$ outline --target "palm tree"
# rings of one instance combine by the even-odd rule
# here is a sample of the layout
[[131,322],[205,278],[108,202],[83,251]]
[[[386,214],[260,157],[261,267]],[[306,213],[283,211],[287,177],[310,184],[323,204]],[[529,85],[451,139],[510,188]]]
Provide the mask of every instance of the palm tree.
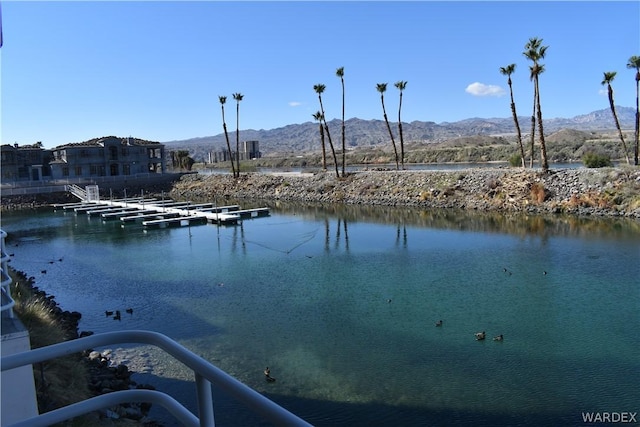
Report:
[[229,155],[229,159],[231,160],[231,164],[233,177],[236,177],[236,174],[231,147],[228,134],[225,118],[224,105],[226,102],[227,96],[219,96],[219,101],[221,105],[222,113],[223,127],[224,131]]
[[601,85],[607,85],[608,91],[608,97],[610,106],[613,116],[622,144],[627,164],[630,164],[630,162],[626,145],[620,125],[615,107],[614,100],[613,89],[611,83],[614,79],[617,73],[618,72],[612,71],[614,72],[603,72],[604,76]]
[[322,153],[322,167],[325,172],[327,170],[326,159],[326,155],[325,142],[323,124],[322,125],[323,116],[321,112],[317,111],[316,113],[312,115],[315,120],[319,121],[319,129],[321,141]]
[[511,74],[515,72],[516,64],[511,64],[505,67],[500,67],[500,73],[508,77],[508,85],[510,89],[511,109],[517,133],[517,140],[519,145],[521,156],[521,164],[524,169],[526,166],[525,159],[524,146],[522,141],[521,132],[517,115],[516,110],[513,93],[512,84]]
[[399,170],[398,158],[398,154],[397,149],[394,138],[388,119],[385,107],[384,100],[384,91],[386,93],[387,83],[379,83],[375,85],[377,90],[381,95],[381,100],[383,112],[384,119],[390,136],[395,155],[396,170]]
[[630,57],[627,64],[627,68],[636,70],[635,80],[636,82],[636,104],[635,127],[635,137],[634,160],[634,165],[639,165],[639,154],[640,120],[640,56],[634,56],[636,55]]
[[236,173],[236,177],[240,177],[240,161],[239,130],[239,107],[240,103],[243,99],[243,95],[240,93],[235,93],[231,96],[237,101],[237,118],[236,141],[236,162],[237,168]]
[[544,59],[548,46],[542,46],[542,39],[536,38],[532,38],[525,44],[525,51],[522,53],[530,60],[534,63],[530,68],[530,77],[534,84],[534,97],[536,117],[532,122],[533,124],[537,119],[541,151],[541,167],[543,172],[548,172],[549,167],[546,150],[546,146],[544,136],[542,117],[540,100],[539,85],[539,77],[545,70],[544,65],[539,63],[540,59]]
[[401,116],[402,101],[403,95],[403,91],[406,87],[407,81],[399,81],[394,84],[396,88],[400,90],[400,96],[398,114],[398,124],[400,140],[400,149],[401,151],[400,158],[403,171],[405,169],[404,162],[404,146]]
[[326,121],[326,116],[324,110],[321,96],[324,91],[326,87],[324,84],[317,84],[313,86],[314,90],[318,95],[321,110],[321,114],[325,129],[328,141],[331,149],[335,167],[336,175],[339,179],[339,173],[336,154],[335,151],[330,134],[329,128]]
[[345,137],[345,97],[344,74],[344,67],[341,67],[336,70],[336,75],[341,79],[342,91],[342,129],[341,127],[342,133],[342,176],[345,177],[346,154]]

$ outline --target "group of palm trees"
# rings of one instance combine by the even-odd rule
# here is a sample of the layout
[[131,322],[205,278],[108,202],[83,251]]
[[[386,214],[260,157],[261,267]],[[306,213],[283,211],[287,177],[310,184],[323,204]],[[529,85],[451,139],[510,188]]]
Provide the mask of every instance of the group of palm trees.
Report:
[[[538,125],[539,138],[541,153],[541,169],[546,172],[549,168],[543,129],[542,113],[540,107],[539,84],[539,77],[545,70],[544,64],[539,63],[545,57],[548,46],[543,46],[541,38],[533,37],[527,42],[523,54],[528,60],[532,61],[530,68],[530,79],[533,83],[534,88],[533,109],[531,120],[530,145],[530,167],[533,167],[534,155],[534,146],[536,127],[536,121]],[[515,123],[518,144],[520,149],[521,161],[522,168],[526,166],[525,151],[513,96],[513,89],[511,75],[515,72],[516,64],[510,64],[505,67],[500,67],[500,72],[508,77],[508,84],[510,91],[511,103],[510,103],[512,115]]]
[[[226,103],[227,97],[225,96],[219,96],[219,101],[221,105],[222,113],[223,126],[229,157],[231,164],[233,177],[236,178],[240,176],[240,158],[239,154],[240,150],[239,137],[239,107],[240,103],[243,99],[243,95],[239,93],[232,94],[233,98],[237,102],[236,121],[236,146],[235,157],[233,154],[230,143],[225,118],[224,104]],[[235,158],[235,166],[234,163],[234,156]]]
[[[640,125],[640,56],[634,56],[629,57],[626,67],[630,69],[635,69],[636,71],[635,79],[636,83],[636,113],[635,118],[634,151],[634,165],[639,165],[639,147]],[[630,161],[627,146],[619,122],[614,101],[613,89],[611,84],[617,74],[616,71],[603,72],[602,85],[607,85],[609,103],[623,148],[627,164],[630,164]]]
[[[328,140],[334,162],[335,171],[337,177],[340,177],[336,153],[326,119],[322,99],[322,94],[327,87],[323,84],[317,84],[312,87],[318,95],[320,110],[312,115],[314,119],[319,122],[319,128],[322,150],[322,166],[325,171],[327,167],[325,143],[325,133]],[[345,95],[344,72],[344,67],[341,67],[336,70],[336,76],[340,78],[342,90],[342,120],[341,125],[342,147],[342,177],[346,176],[346,154],[345,131]]]
[[388,119],[384,102],[384,94],[387,88],[387,83],[380,83],[376,84],[376,90],[380,93],[383,115],[390,137],[394,151],[396,167],[397,170],[400,169],[399,160],[403,170],[405,168],[404,161],[404,142],[402,128],[401,115],[403,91],[406,87],[407,81],[397,81],[394,85],[400,92],[398,115],[398,131],[400,139],[400,158],[398,155],[397,149],[392,131]]
[[[543,46],[541,38],[533,37],[525,45],[524,56],[533,63],[530,68],[530,79],[533,83],[534,89],[533,110],[531,118],[530,149],[530,167],[533,167],[534,157],[534,144],[537,121],[539,136],[540,148],[541,152],[540,157],[542,172],[547,172],[549,167],[544,136],[542,116],[540,104],[539,77],[545,70],[544,64],[539,63],[545,57],[548,46]],[[627,68],[636,70],[636,99],[634,164],[638,165],[640,118],[640,56],[632,56],[627,63]],[[520,148],[521,162],[522,167],[526,167],[525,151],[513,95],[513,89],[511,77],[515,70],[517,64],[512,64],[500,68],[500,73],[507,76],[511,100],[510,106],[515,125],[518,143]],[[630,162],[626,145],[617,116],[615,108],[611,84],[617,72],[605,72],[601,85],[607,85],[610,105],[628,165]]]
[[[340,177],[337,158],[335,149],[327,122],[322,100],[322,96],[327,86],[323,84],[317,84],[312,87],[318,95],[320,110],[313,114],[312,117],[319,122],[319,129],[322,151],[322,166],[325,171],[327,167],[325,141],[325,134],[329,144],[334,162],[336,176]],[[398,114],[398,128],[400,140],[401,152],[399,158],[393,134],[388,119],[384,103],[384,92],[386,91],[387,83],[380,83],[376,85],[376,89],[381,93],[381,98],[384,118],[388,129],[394,150],[395,156],[396,168],[399,169],[399,161],[404,169],[404,143],[401,118],[402,101],[403,91],[406,87],[407,81],[397,81],[394,86],[400,90],[400,100]],[[344,67],[341,67],[336,70],[336,76],[340,78],[342,89],[342,123],[341,127],[342,133],[342,177],[346,176],[346,157],[345,134],[345,96],[344,73]]]
[[[525,44],[523,54],[532,64],[529,68],[534,90],[530,137],[529,166],[533,168],[536,125],[539,136],[540,152],[540,162],[542,171],[547,172],[549,168],[544,133],[540,99],[539,82],[539,77],[545,70],[545,66],[541,62],[545,57],[548,46],[542,45],[543,39],[534,37]],[[380,93],[383,115],[395,154],[396,169],[405,168],[404,160],[405,156],[401,116],[403,92],[407,85],[407,81],[398,81],[394,85],[399,91],[398,126],[398,133],[400,140],[400,155],[398,152],[394,136],[388,119],[384,102],[384,94],[387,88],[387,83],[376,83],[376,90]],[[329,144],[337,177],[341,177],[338,165],[338,161],[328,125],[322,100],[322,95],[327,87],[323,84],[317,84],[312,87],[318,95],[320,110],[313,114],[313,118],[319,122],[319,129],[322,151],[322,166],[325,171],[327,166],[325,143],[325,135]],[[219,95],[219,101],[221,105],[223,125],[233,176],[238,178],[240,174],[239,115],[239,106],[244,97],[241,93],[233,93],[233,99],[237,102],[236,141],[235,157],[232,151],[226,124],[224,107],[227,97]],[[510,106],[516,130],[517,140],[519,147],[522,167],[526,167],[526,161],[525,150],[513,95],[513,89],[511,75],[515,72],[516,64],[510,64],[504,67],[500,67],[500,73],[507,76],[507,81],[510,91]],[[627,64],[627,68],[636,70],[636,105],[634,155],[634,165],[638,165],[639,149],[640,109],[640,56],[631,56]],[[605,73],[601,85],[607,85],[610,105],[628,165],[630,162],[627,147],[618,119],[614,103],[613,90],[611,84],[617,73],[612,71]],[[336,76],[340,78],[342,89],[342,124],[341,128],[342,146],[342,177],[346,176],[345,115],[345,97],[344,66],[336,70]]]

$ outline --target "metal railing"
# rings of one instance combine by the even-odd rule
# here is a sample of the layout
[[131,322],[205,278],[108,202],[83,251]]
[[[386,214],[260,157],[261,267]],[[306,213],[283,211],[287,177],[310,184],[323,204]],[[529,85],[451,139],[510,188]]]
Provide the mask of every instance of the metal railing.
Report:
[[[91,349],[115,344],[134,343],[153,345],[163,350],[194,371],[197,395],[198,417],[194,415],[181,404],[165,393],[149,390],[131,390],[112,392],[42,414],[15,424],[11,427],[31,427],[46,426],[125,402],[146,402],[159,404],[165,408],[185,426],[215,427],[211,384],[243,404],[250,410],[277,426],[311,426],[307,422],[267,398],[163,334],[142,330],[131,330],[97,334],[8,356],[2,357],[0,370],[4,371]],[[8,383],[2,387],[11,387]]]
[[75,184],[70,184],[65,186],[65,190],[69,192],[73,195],[77,197],[82,200],[86,200],[87,196],[87,191],[79,186]]
[[0,308],[1,312],[7,311],[10,318],[14,317],[13,309],[15,302],[11,295],[10,285],[12,284],[12,280],[9,274],[8,268],[8,264],[10,256],[7,254],[5,246],[5,239],[8,235],[4,230],[0,230],[0,289],[1,293],[0,297],[1,301]]

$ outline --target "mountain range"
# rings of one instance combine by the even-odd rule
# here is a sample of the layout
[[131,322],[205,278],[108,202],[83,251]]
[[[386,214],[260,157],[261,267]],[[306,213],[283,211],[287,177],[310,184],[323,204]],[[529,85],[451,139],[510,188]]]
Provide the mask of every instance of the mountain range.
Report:
[[[460,121],[437,123],[433,122],[417,121],[402,124],[404,144],[419,143],[433,143],[466,136],[515,135],[515,126],[512,118],[471,118]],[[240,130],[241,141],[258,140],[263,156],[289,153],[302,154],[319,151],[320,145],[319,122],[307,122],[266,130]],[[384,120],[364,120],[357,118],[345,120],[346,136],[345,144],[348,149],[386,145],[391,142]],[[571,118],[543,118],[545,135],[564,129],[569,129],[594,132],[615,130],[615,123],[610,109],[604,109]],[[208,152],[227,149],[224,132],[217,135],[163,142],[168,150],[188,150],[191,157],[198,161],[206,158]],[[635,108],[617,106],[616,111],[622,129],[635,129]],[[331,138],[336,149],[341,148],[341,120],[335,119],[328,122]],[[530,117],[518,117],[522,135],[528,134],[530,128]],[[398,144],[397,122],[389,122]],[[229,131],[229,138],[233,148],[235,145],[235,129]],[[324,143],[328,144],[327,136]]]

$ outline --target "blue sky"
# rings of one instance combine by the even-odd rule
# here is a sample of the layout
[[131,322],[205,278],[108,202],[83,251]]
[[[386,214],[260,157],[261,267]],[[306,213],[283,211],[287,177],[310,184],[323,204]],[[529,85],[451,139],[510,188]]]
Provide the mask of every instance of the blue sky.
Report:
[[33,2],[1,0],[4,45],[0,50],[2,143],[30,144],[41,140],[46,148],[108,135],[136,137],[160,142],[219,134],[223,131],[218,95],[227,95],[226,120],[230,131],[236,128],[236,104],[231,95],[238,92],[245,96],[240,105],[240,129],[270,129],[310,121],[320,106],[313,85],[326,84],[323,102],[328,120],[341,117],[341,85],[335,69],[345,67],[346,118],[383,119],[377,83],[388,82],[385,103],[390,119],[397,120],[399,91],[392,85],[399,80],[407,81],[402,108],[403,121],[455,121],[472,117],[510,117],[508,86],[499,68],[514,62],[517,66],[513,82],[518,115],[531,115],[533,90],[529,77],[529,64],[522,53],[529,38],[539,36],[548,47],[540,83],[543,117],[570,117],[609,107],[601,82],[604,70],[619,72],[613,84],[617,105],[635,107],[635,73],[625,67],[630,55],[640,55],[640,1],[607,2],[503,1],[320,2],[116,1]]

